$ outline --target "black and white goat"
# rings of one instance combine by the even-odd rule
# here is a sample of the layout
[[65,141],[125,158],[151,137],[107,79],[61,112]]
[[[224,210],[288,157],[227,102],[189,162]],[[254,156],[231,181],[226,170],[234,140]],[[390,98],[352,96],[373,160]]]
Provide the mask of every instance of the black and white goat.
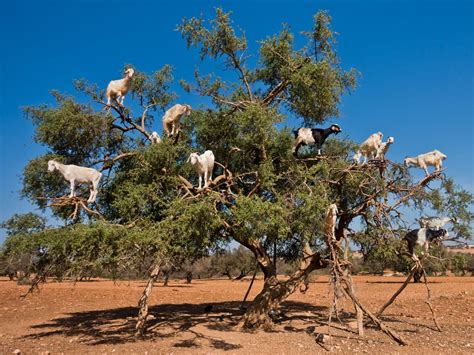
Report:
[[293,153],[296,157],[298,155],[298,151],[300,146],[308,145],[312,145],[316,146],[319,155],[321,154],[321,150],[322,146],[329,135],[333,134],[337,134],[343,131],[341,129],[337,124],[333,124],[328,128],[324,129],[318,128],[300,128],[293,131],[295,135],[295,141],[293,147]]
[[429,244],[433,242],[441,241],[449,236],[448,232],[444,229],[435,230],[433,229],[421,228],[419,229],[415,229],[407,233],[404,238],[407,242],[408,251],[411,257],[415,261],[419,261],[418,257],[415,255],[414,250],[416,245],[419,245],[423,247],[424,251],[428,254]]

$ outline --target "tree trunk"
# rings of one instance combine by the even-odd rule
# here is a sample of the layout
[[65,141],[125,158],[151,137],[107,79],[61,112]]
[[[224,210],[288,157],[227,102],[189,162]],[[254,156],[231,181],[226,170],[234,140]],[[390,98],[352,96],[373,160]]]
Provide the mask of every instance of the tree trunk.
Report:
[[164,275],[164,281],[163,286],[166,287],[168,286],[168,284],[170,276],[170,272],[168,271],[169,272],[165,272]]
[[155,283],[159,275],[160,271],[160,265],[158,262],[154,267],[150,274],[150,276],[146,286],[140,299],[138,304],[139,308],[138,318],[136,326],[136,331],[137,329],[136,335],[142,335],[145,333],[146,325],[146,319],[148,315],[148,299],[152,291],[154,283]]
[[244,270],[240,270],[240,274],[233,280],[240,280],[246,276],[249,272],[250,271]]
[[193,276],[192,271],[188,271],[187,273],[186,271],[186,282],[187,284],[191,284],[192,282]]
[[[271,270],[267,270],[258,262],[264,273],[265,277],[263,289],[254,299],[241,320],[238,325],[239,328],[255,328],[262,327],[268,329],[274,324],[269,315],[270,311],[277,308],[288,296],[295,292],[313,270],[323,268],[327,266],[325,262],[321,259],[320,254],[313,254],[308,244],[306,245],[304,251],[300,267],[287,281],[279,281],[275,273],[271,274]],[[273,267],[273,263],[269,264]]]
[[417,283],[421,282],[422,276],[422,272],[420,270],[416,270],[414,274],[413,275],[414,282]]

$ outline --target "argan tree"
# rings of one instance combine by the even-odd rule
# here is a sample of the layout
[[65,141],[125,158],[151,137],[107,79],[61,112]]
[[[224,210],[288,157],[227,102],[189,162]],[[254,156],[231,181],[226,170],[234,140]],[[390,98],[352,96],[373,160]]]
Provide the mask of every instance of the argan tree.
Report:
[[[357,70],[344,70],[335,49],[336,35],[331,26],[331,17],[325,12],[318,12],[306,34],[307,45],[299,49],[290,28],[283,26],[280,32],[259,42],[258,53],[250,54],[245,33],[234,30],[229,14],[218,8],[215,17],[209,21],[201,18],[184,19],[177,27],[188,47],[197,48],[201,61],[215,61],[223,65],[226,75],[196,72],[194,77],[179,81],[185,91],[211,99],[211,106],[194,107],[191,116],[187,117],[179,135],[155,145],[149,142],[151,124],[178,99],[171,89],[173,79],[170,65],[150,75],[137,69],[125,108],[116,103],[105,111],[104,91],[84,80],[76,81],[76,88],[90,98],[90,104],[79,104],[75,98],[52,91],[57,105],[25,108],[36,129],[35,140],[48,148],[48,153],[31,161],[25,168],[23,194],[41,208],[51,207],[55,216],[64,219],[66,226],[40,232],[33,243],[38,253],[37,271],[41,274],[59,272],[69,275],[80,274],[86,268],[100,268],[114,275],[125,269],[151,269],[151,278],[140,304],[146,315],[147,297],[162,265],[190,262],[234,240],[252,252],[264,276],[263,288],[248,308],[240,323],[241,327],[250,328],[271,326],[270,312],[303,284],[313,270],[333,266],[335,254],[342,253],[342,241],[350,237],[346,232],[355,220],[359,220],[367,245],[400,239],[412,217],[430,209],[459,218],[455,228],[458,237],[469,238],[472,196],[439,171],[417,182],[402,165],[387,161],[358,166],[352,164],[349,157],[356,145],[347,139],[328,139],[322,156],[316,156],[310,148],[300,160],[292,156],[293,137],[289,128],[278,128],[292,116],[307,126],[326,124],[337,118],[342,97],[356,88]],[[85,209],[77,204],[84,199],[56,199],[66,193],[66,185],[61,178],[46,171],[47,161],[52,158],[78,165],[96,167],[104,173],[97,202]],[[196,173],[187,161],[190,152],[212,150],[216,158],[215,178],[209,189],[196,190]],[[275,252],[286,259],[299,260],[299,268],[287,279],[279,280],[273,259]],[[328,208],[334,203],[339,211],[333,233],[334,245],[328,243],[328,225],[325,219]]]

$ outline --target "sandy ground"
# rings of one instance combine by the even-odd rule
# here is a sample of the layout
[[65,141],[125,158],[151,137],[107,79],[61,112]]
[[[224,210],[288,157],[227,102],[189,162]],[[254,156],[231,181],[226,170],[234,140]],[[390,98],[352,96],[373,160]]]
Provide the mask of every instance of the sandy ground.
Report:
[[[152,292],[148,336],[142,340],[134,336],[136,305],[144,286],[144,282],[116,282],[98,280],[76,283],[69,282],[57,283],[52,281],[42,286],[40,292],[21,299],[28,287],[0,278],[0,354],[8,354],[18,349],[23,353],[149,353],[194,353],[285,354],[321,353],[326,351],[315,341],[316,333],[327,333],[327,326],[321,325],[327,321],[330,296],[326,277],[322,276],[312,283],[305,295],[297,292],[284,303],[282,309],[283,314],[272,331],[239,332],[234,329],[240,317],[239,304],[249,284],[249,279],[241,281],[217,280],[196,280],[190,285],[180,280],[173,280],[168,287],[157,286]],[[387,325],[397,330],[411,345],[402,348],[370,324],[363,339],[353,332],[331,328],[332,338],[325,346],[336,352],[445,354],[474,353],[474,277],[430,277],[433,305],[436,310],[443,332],[436,332],[426,300],[425,284],[410,284],[386,313],[383,318]],[[371,310],[376,311],[403,282],[404,278],[361,276],[355,278],[357,291],[361,299]],[[343,322],[352,320],[352,308],[349,302],[343,302],[340,317]],[[257,280],[254,286],[250,299],[260,290],[263,281]],[[208,315],[204,310],[209,305],[214,306]]]

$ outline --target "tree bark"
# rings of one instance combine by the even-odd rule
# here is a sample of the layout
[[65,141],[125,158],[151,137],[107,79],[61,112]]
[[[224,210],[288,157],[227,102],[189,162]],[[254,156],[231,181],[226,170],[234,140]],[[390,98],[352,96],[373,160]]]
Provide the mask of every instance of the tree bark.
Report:
[[168,285],[169,280],[170,276],[170,271],[166,271],[168,272],[164,272],[164,281],[163,286],[167,287]]
[[308,244],[305,244],[303,256],[299,269],[286,281],[279,281],[276,274],[272,270],[274,270],[274,265],[270,262],[267,266],[270,270],[266,269],[259,261],[259,264],[265,276],[263,289],[255,298],[252,302],[238,325],[238,329],[249,329],[262,327],[269,330],[274,324],[269,315],[270,311],[277,308],[287,297],[296,291],[310,273],[314,270],[326,267],[326,263],[321,257],[319,253],[314,254]]
[[145,333],[146,325],[146,319],[148,315],[148,299],[152,291],[154,283],[155,283],[159,275],[160,271],[160,265],[158,262],[153,268],[146,286],[140,299],[138,304],[139,308],[138,318],[136,326],[136,335],[141,336]]

